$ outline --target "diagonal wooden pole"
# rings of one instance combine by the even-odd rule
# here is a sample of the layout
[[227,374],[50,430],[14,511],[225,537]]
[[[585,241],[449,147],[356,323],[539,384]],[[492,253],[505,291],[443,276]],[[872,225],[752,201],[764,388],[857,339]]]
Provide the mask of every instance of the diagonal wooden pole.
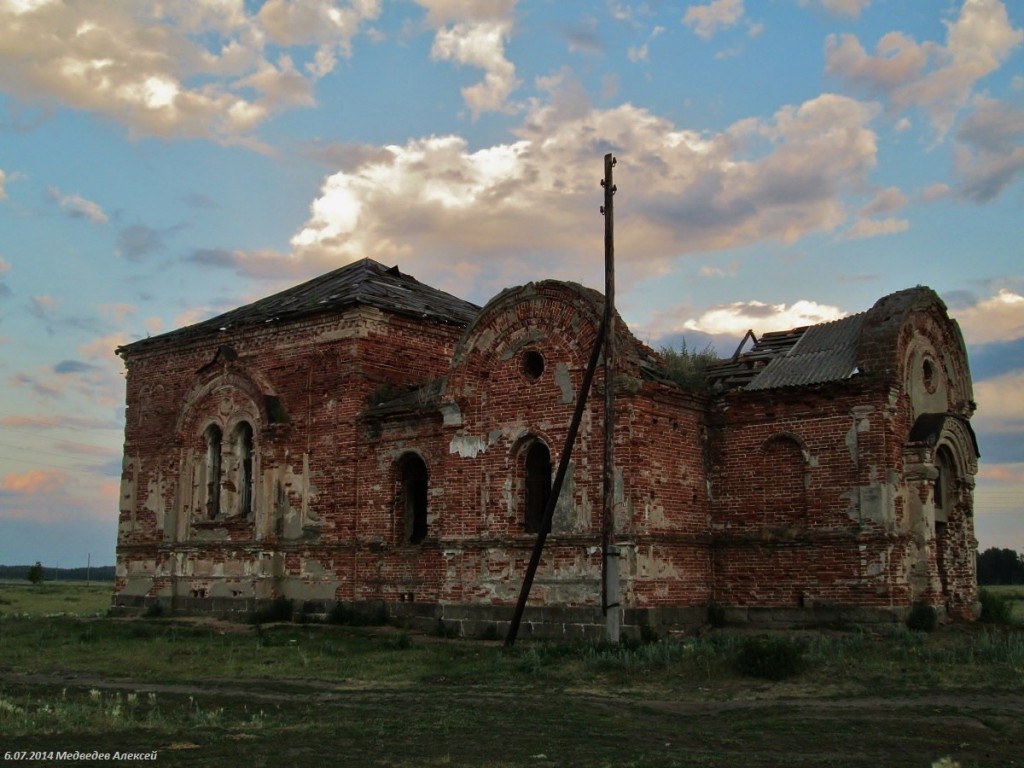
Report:
[[606,326],[602,319],[580,390],[554,481],[545,509],[543,521],[524,578],[516,608],[505,641],[505,647],[511,647],[515,641],[543,549],[570,460],[572,451],[583,415],[587,399],[605,340]]

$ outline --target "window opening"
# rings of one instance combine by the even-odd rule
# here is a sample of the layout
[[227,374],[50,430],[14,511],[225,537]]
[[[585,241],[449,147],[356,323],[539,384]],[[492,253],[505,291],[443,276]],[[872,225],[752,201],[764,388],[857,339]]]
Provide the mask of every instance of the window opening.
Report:
[[403,457],[400,464],[405,542],[419,544],[427,537],[428,470],[421,457],[410,452]]
[[238,462],[239,515],[249,516],[252,512],[253,488],[253,429],[247,422],[242,422],[237,429],[236,448]]
[[520,369],[524,376],[531,381],[536,381],[543,373],[545,366],[545,362],[543,357],[537,350],[528,350],[521,355],[520,364]]
[[544,443],[538,440],[532,443],[527,451],[525,459],[525,497],[524,501],[525,513],[524,526],[527,533],[539,533],[544,519],[544,515],[550,496],[552,479],[550,451]]
[[953,481],[952,458],[945,447],[940,447],[936,454],[936,465],[937,473],[934,488],[934,498],[935,520],[943,523],[948,521],[951,503],[951,494]]
[[207,506],[207,514],[210,519],[217,517],[220,511],[221,462],[222,442],[222,431],[217,425],[210,425],[205,432],[207,451],[207,494],[206,498]]

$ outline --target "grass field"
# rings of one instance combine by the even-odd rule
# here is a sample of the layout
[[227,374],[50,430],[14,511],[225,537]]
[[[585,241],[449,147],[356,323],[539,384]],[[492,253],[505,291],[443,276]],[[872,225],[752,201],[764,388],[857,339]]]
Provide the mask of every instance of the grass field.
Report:
[[214,621],[104,618],[111,585],[46,584],[36,588],[13,583],[0,585],[0,738],[4,751],[157,751],[157,765],[222,766],[489,766],[500,768],[571,766],[659,767],[680,766],[926,767],[946,757],[962,766],[1024,766],[1024,627],[952,626],[928,635],[895,628],[885,633],[823,631],[792,633],[779,642],[799,649],[801,657],[793,675],[779,681],[746,676],[736,666],[752,635],[728,630],[635,646],[524,644],[508,652],[495,642],[453,640],[407,632],[397,627],[363,628],[310,624],[242,625]]

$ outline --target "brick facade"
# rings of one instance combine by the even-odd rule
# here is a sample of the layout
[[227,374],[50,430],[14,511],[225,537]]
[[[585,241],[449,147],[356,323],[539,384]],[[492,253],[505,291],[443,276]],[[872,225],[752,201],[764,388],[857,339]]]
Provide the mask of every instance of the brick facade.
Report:
[[[559,461],[603,308],[602,295],[574,284],[546,281],[504,291],[481,310],[367,260],[212,321],[122,347],[127,373],[127,409],[115,604],[134,608],[156,601],[174,610],[244,611],[280,595],[313,607],[370,603],[423,624],[445,621],[468,633],[509,619],[535,538],[530,515]],[[856,372],[814,383],[755,388],[742,355],[732,361],[733,383],[689,390],[666,379],[660,359],[620,325],[616,428],[615,539],[621,551],[620,580],[624,626],[679,626],[703,621],[711,603],[746,621],[900,618],[916,600],[960,616],[973,616],[976,593],[971,495],[978,451],[968,422],[973,406],[963,341],[938,298],[929,289],[913,289],[883,299],[857,323]],[[524,625],[525,632],[576,638],[599,630],[601,619],[602,377],[599,372],[575,444]]]

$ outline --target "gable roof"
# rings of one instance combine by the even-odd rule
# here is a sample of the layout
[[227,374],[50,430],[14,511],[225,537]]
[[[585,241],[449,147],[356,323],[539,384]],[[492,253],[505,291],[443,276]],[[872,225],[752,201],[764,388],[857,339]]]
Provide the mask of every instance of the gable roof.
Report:
[[397,266],[389,268],[367,257],[296,286],[201,322],[117,348],[119,354],[124,350],[136,351],[155,344],[192,339],[221,331],[293,320],[301,317],[342,310],[355,305],[371,306],[399,314],[462,326],[468,325],[480,311],[478,306],[420,282],[411,276],[400,272]]

